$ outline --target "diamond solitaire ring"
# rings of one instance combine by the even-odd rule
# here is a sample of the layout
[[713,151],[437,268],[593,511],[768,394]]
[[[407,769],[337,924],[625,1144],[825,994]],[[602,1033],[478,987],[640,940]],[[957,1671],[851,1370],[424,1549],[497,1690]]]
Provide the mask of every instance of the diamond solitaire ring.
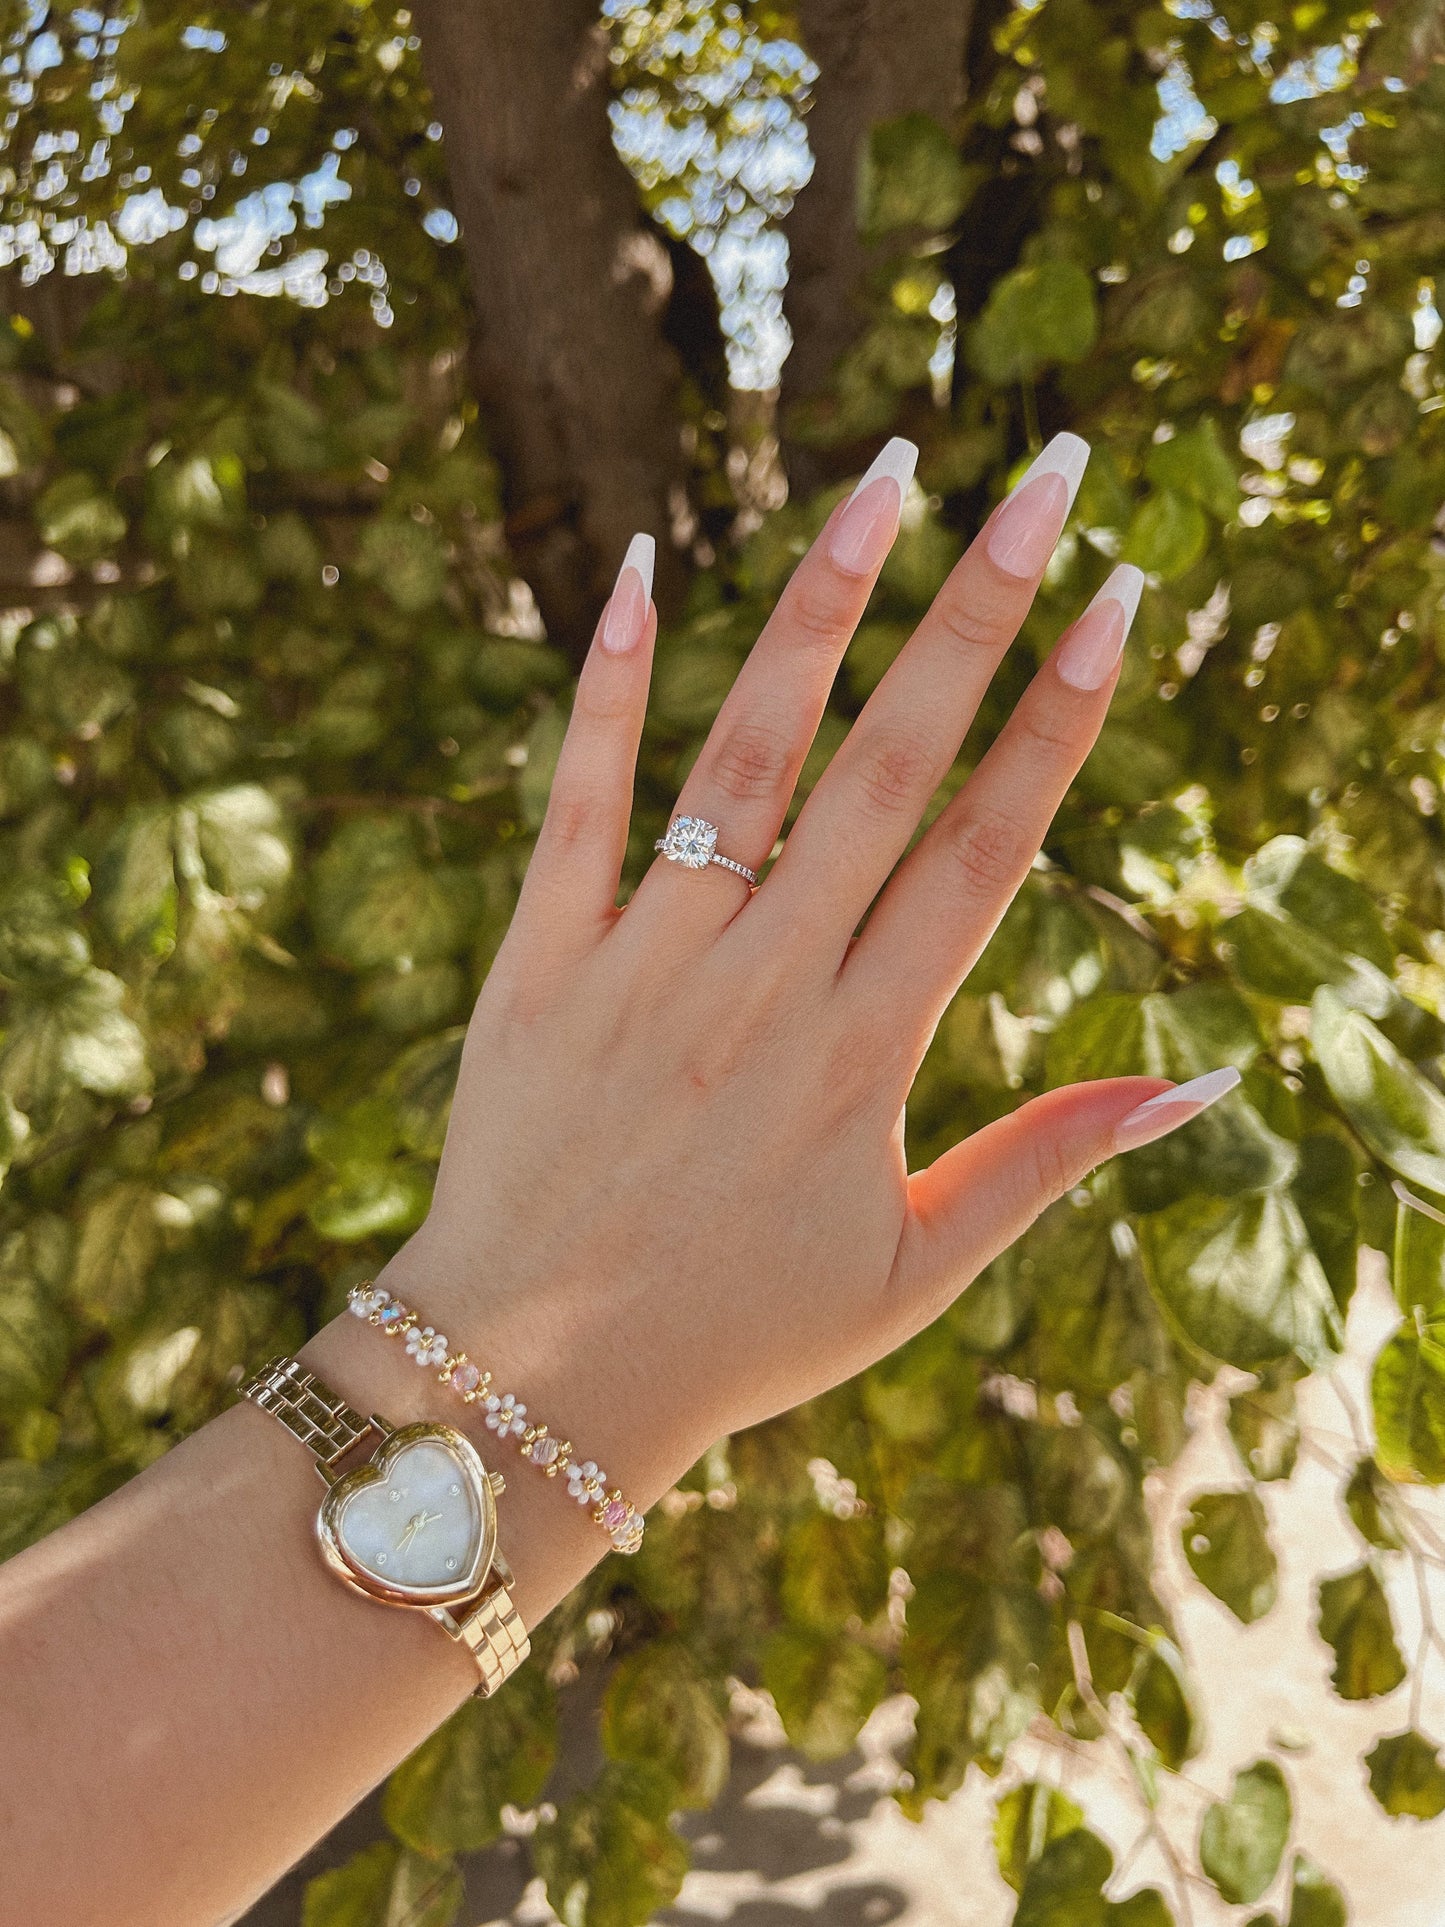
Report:
[[713,863],[740,876],[753,887],[758,883],[757,873],[743,864],[716,852],[717,826],[699,817],[679,816],[672,820],[665,836],[656,842],[655,848],[669,860],[694,869],[704,869]]

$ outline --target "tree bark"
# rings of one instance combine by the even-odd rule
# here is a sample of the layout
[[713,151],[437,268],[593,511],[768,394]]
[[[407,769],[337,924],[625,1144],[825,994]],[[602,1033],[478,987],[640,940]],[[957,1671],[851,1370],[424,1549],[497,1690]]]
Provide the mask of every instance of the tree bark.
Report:
[[[966,90],[966,50],[975,0],[800,0],[798,15],[802,41],[820,70],[806,126],[815,170],[784,223],[791,253],[785,308],[794,343],[782,376],[784,438],[790,409],[823,393],[840,358],[866,328],[867,314],[861,297],[872,255],[857,232],[857,184],[871,127],[908,113],[925,113],[951,128]],[[827,480],[834,463],[827,452],[787,440],[788,468],[793,487],[807,490]],[[847,452],[839,452],[842,468],[849,466]]]
[[670,277],[666,251],[641,214],[635,187],[610,138],[607,44],[595,0],[419,0],[414,7],[425,69],[445,132],[445,148],[473,297],[472,373],[489,440],[501,462],[510,547],[537,600],[550,637],[579,660],[629,540],[640,529],[658,538],[656,598],[664,610],[680,601],[688,570],[671,531],[687,524],[686,473],[676,405],[680,368],[662,333]]

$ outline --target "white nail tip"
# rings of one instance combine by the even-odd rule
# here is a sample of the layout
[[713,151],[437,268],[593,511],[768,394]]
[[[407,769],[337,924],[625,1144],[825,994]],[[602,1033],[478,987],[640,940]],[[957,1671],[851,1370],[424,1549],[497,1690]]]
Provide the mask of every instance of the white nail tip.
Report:
[[637,533],[631,540],[619,570],[619,579],[623,571],[630,566],[636,570],[642,580],[645,598],[651,598],[654,575],[656,546],[655,537],[645,533]]
[[888,441],[858,483],[849,499],[853,500],[871,483],[883,477],[889,477],[897,483],[901,500],[906,496],[914,474],[919,451],[916,445],[905,438],[895,437]]
[[1169,1106],[1186,1103],[1208,1106],[1240,1083],[1240,1073],[1237,1068],[1230,1066],[1211,1071],[1156,1095],[1129,1113],[1120,1123],[1131,1123],[1140,1118],[1152,1117]]
[[1066,431],[1054,436],[1035,459],[1011,492],[1015,496],[1030,482],[1046,475],[1057,474],[1064,478],[1068,489],[1068,502],[1071,507],[1090,457],[1090,445],[1079,436]]
[[1126,632],[1135,617],[1145,582],[1144,573],[1134,565],[1125,563],[1117,566],[1091,600],[1090,610],[1109,600],[1117,602],[1123,608]]

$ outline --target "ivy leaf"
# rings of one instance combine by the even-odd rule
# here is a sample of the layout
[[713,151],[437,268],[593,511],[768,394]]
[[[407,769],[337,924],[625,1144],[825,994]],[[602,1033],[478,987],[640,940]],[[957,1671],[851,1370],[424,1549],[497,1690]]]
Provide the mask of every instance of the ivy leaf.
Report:
[[1369,1544],[1388,1551],[1402,1550],[1405,1542],[1393,1521],[1394,1508],[1388,1482],[1383,1478],[1373,1460],[1363,1458],[1357,1465],[1345,1489],[1344,1501],[1352,1522]]
[[1303,1854],[1297,1854],[1294,1861],[1288,1927],[1347,1927],[1348,1907],[1340,1890],[1318,1866]]
[[790,1742],[809,1759],[824,1760],[839,1758],[853,1746],[864,1723],[886,1693],[888,1676],[886,1664],[874,1650],[848,1637],[831,1637],[786,1628],[774,1634],[763,1651],[762,1680],[776,1704]]
[[1445,1197],[1445,1098],[1389,1041],[1366,1016],[1348,1006],[1338,992],[1326,986],[1316,991],[1311,1004],[1311,1042],[1330,1089],[1369,1148],[1403,1178]]
[[928,115],[917,112],[872,125],[859,181],[859,227],[870,240],[898,230],[941,231],[958,219],[979,178],[979,170],[966,168],[948,131]]
[[1293,1354],[1310,1366],[1324,1366],[1343,1344],[1342,1326],[1329,1282],[1309,1240],[1298,1206],[1288,1191],[1274,1190],[1232,1198],[1189,1196],[1141,1220],[1138,1230],[1140,1252],[1150,1286],[1190,1340],[1214,1357],[1250,1370]]
[[1228,1428],[1245,1466],[1256,1479],[1265,1482],[1288,1479],[1296,1464],[1300,1439],[1295,1396],[1295,1381],[1287,1376],[1275,1384],[1262,1381],[1257,1387],[1237,1394],[1229,1402]]
[[70,1332],[57,1300],[69,1260],[69,1226],[60,1218],[35,1217],[25,1228],[12,1232],[0,1246],[0,1417],[12,1418],[27,1408],[48,1404],[62,1382],[69,1356]]
[[1199,1850],[1202,1867],[1228,1903],[1245,1905],[1260,1898],[1277,1873],[1291,1821],[1291,1799],[1283,1775],[1272,1761],[1259,1761],[1236,1775],[1229,1798],[1211,1804],[1203,1819]]
[[1174,1918],[1163,1896],[1157,1889],[1149,1888],[1140,1891],[1121,1902],[1107,1903],[1105,1913],[1106,1927],[1174,1927]]
[[1276,1560],[1268,1538],[1264,1510],[1253,1489],[1198,1495],[1184,1521],[1181,1534],[1186,1558],[1197,1578],[1245,1624],[1251,1624],[1270,1610],[1276,1598]]
[[1224,448],[1216,420],[1206,415],[1181,432],[1151,448],[1144,472],[1151,482],[1200,504],[1220,521],[1229,521],[1238,509],[1239,493],[1236,467]]
[[463,1878],[455,1867],[406,1852],[388,1841],[364,1849],[343,1866],[322,1874],[308,1883],[303,1901],[302,1927],[452,1927],[464,1900]]
[[1104,1927],[1109,1917],[1102,1890],[1113,1871],[1113,1855],[1103,1841],[1081,1826],[1053,1839],[1029,1866],[1013,1921],[1013,1927]]
[[441,1158],[466,1029],[456,1027],[413,1045],[397,1059],[384,1084],[394,1110],[401,1144],[416,1155],[436,1162]]
[[390,1776],[383,1800],[383,1818],[404,1846],[434,1859],[487,1847],[502,1835],[501,1806],[529,1807],[539,1797],[554,1761],[556,1737],[555,1697],[540,1669],[524,1669],[516,1683],[522,1690],[486,1699],[473,1696]]
[[1376,1360],[1371,1379],[1371,1395],[1376,1437],[1376,1462],[1391,1479],[1437,1485],[1445,1481],[1445,1346],[1428,1326],[1423,1332],[1402,1327],[1383,1347]]
[[1082,360],[1093,346],[1098,325],[1094,286],[1090,276],[1074,262],[1061,259],[1047,259],[1011,270],[993,284],[982,314],[969,335],[969,356],[976,370],[987,380],[999,384],[1032,379],[1048,366]]
[[873,1513],[844,1520],[819,1511],[796,1526],[785,1541],[781,1596],[785,1612],[796,1625],[825,1634],[841,1633],[852,1620],[866,1622],[886,1604],[889,1572],[880,1519]]
[[1166,1768],[1176,1773],[1199,1748],[1200,1738],[1177,1653],[1166,1642],[1158,1641],[1139,1655],[1128,1694],[1135,1720]]
[[603,1748],[612,1759],[650,1763],[662,1769],[673,1782],[678,1806],[706,1809],[719,1797],[730,1773],[730,1746],[718,1688],[701,1673],[692,1654],[681,1641],[665,1639],[639,1649],[621,1662],[610,1681],[602,1708],[601,1733]]
[[1432,1819],[1445,1810],[1445,1769],[1433,1744],[1419,1733],[1412,1730],[1381,1738],[1366,1758],[1371,1792],[1387,1814],[1398,1817],[1407,1815],[1422,1819]]
[[76,1089],[116,1098],[141,1094],[149,1084],[145,1043],[139,1028],[125,1011],[126,989],[119,977],[91,968],[44,995],[15,996],[0,1058],[0,1087],[38,1128],[46,1129],[65,1098]]
[[538,1829],[533,1846],[534,1865],[546,1884],[548,1898],[566,1927],[634,1927],[675,1900],[688,1867],[688,1849],[668,1822],[674,1784],[660,1769],[613,1762],[593,1785],[561,1805],[555,1821]]
[[1395,1188],[1397,1204],[1392,1270],[1392,1282],[1397,1304],[1406,1318],[1445,1319],[1445,1222],[1424,1209],[1397,1180]]
[[115,499],[88,474],[74,472],[60,477],[47,488],[36,503],[36,517],[42,543],[74,562],[87,565],[101,559],[123,539],[128,524]]
[[1000,1798],[997,1804],[994,1831],[995,1852],[1000,1873],[1016,1893],[1022,1891],[1029,1869],[1051,1842],[1083,1826],[1083,1811],[1059,1791],[1037,1782],[1026,1782]]
[[1200,560],[1209,539],[1208,523],[1196,501],[1167,488],[1154,491],[1142,504],[1133,519],[1120,552],[1122,559],[1132,562],[1149,574],[1170,580],[1185,573]]
[[357,819],[342,828],[317,860],[312,871],[312,907],[320,943],[339,960],[357,970],[397,964],[407,968],[447,958],[460,948],[468,932],[476,892],[471,880],[442,866],[431,867],[421,861],[412,824],[392,818]]
[[157,1190],[145,1181],[126,1179],[116,1183],[89,1206],[82,1221],[70,1283],[71,1296],[90,1321],[113,1328],[132,1316],[141,1306],[160,1245]]
[[1405,1677],[1407,1672],[1396,1645],[1389,1603],[1379,1579],[1371,1567],[1365,1564],[1353,1571],[1321,1582],[1319,1589],[1319,1631],[1336,1655],[1331,1681],[1342,1698],[1352,1700],[1373,1698],[1392,1691]]

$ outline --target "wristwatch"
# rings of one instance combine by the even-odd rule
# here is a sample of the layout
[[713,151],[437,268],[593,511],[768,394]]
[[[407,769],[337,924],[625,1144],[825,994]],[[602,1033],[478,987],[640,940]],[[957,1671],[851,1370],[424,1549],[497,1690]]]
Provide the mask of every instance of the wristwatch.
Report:
[[[425,1612],[471,1651],[482,1675],[478,1693],[489,1697],[529,1654],[529,1637],[509,1593],[514,1578],[497,1544],[496,1497],[505,1489],[501,1474],[488,1472],[472,1442],[456,1428],[441,1422],[419,1422],[395,1428],[376,1415],[362,1416],[294,1358],[278,1357],[267,1362],[240,1387],[240,1395],[271,1414],[312,1453],[327,1490],[317,1517],[317,1536],[327,1565],[349,1587],[373,1601]],[[365,1461],[342,1473],[338,1463],[373,1432],[380,1440]]]

